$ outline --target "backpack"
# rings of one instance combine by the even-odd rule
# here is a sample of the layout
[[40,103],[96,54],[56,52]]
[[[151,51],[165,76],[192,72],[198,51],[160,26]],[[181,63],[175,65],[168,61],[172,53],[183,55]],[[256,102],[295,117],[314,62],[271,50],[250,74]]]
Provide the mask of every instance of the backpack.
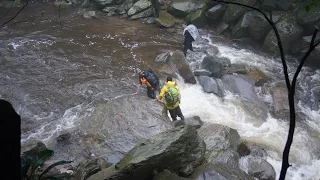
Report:
[[143,77],[145,77],[149,83],[150,83],[152,87],[156,88],[159,84],[159,80],[157,76],[155,75],[151,69],[147,70],[142,73]]
[[179,100],[179,92],[177,86],[175,85],[172,87],[171,87],[167,85],[166,84],[167,92],[165,96],[166,104],[171,105],[175,105]]

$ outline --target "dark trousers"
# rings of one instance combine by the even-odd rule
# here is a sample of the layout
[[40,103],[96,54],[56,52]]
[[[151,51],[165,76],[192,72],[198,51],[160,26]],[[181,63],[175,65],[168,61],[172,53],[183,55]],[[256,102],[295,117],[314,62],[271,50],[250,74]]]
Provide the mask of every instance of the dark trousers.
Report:
[[186,56],[187,51],[189,48],[192,52],[193,50],[192,45],[192,41],[190,40],[185,40],[184,43],[184,47],[183,51],[185,56]]
[[180,106],[175,107],[177,108],[170,110],[169,108],[169,112],[171,117],[173,121],[177,120],[177,116],[181,118],[183,121],[184,117],[181,111]]
[[155,17],[159,17],[160,8],[160,4],[159,4],[158,0],[151,0],[152,5],[154,9],[154,15]]
[[155,99],[156,98],[155,89],[154,91],[151,87],[147,87],[147,96],[152,99]]

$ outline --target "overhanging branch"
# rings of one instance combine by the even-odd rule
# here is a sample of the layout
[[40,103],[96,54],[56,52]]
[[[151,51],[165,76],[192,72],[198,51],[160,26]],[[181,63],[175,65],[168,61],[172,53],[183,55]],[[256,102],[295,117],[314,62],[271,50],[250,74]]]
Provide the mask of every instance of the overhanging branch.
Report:
[[28,0],[26,4],[16,13],[13,17],[4,23],[0,25],[0,27],[3,27],[4,26],[11,21],[16,17],[17,17],[20,12],[27,6],[30,0]]

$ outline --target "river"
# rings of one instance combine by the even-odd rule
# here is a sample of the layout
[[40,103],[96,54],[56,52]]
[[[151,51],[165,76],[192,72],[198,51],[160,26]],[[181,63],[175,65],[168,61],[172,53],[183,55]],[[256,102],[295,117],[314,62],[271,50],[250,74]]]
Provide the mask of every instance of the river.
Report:
[[[75,120],[89,115],[95,107],[93,102],[106,102],[121,95],[136,92],[137,78],[133,71],[137,68],[143,69],[154,66],[154,59],[159,53],[181,49],[181,41],[166,30],[158,28],[153,25],[143,24],[139,21],[129,21],[125,18],[115,17],[92,19],[84,19],[82,15],[85,9],[73,8],[61,9],[60,16],[58,9],[51,4],[40,4],[33,2],[9,25],[0,29],[0,98],[10,101],[22,118],[22,137],[21,144],[38,139],[48,142],[55,132],[73,127]],[[222,99],[212,94],[204,93],[198,84],[194,85],[186,84],[178,80],[181,86],[182,96],[181,109],[186,117],[200,116],[203,121],[222,124],[237,129],[242,139],[248,142],[260,144],[267,148],[268,160],[276,170],[278,178],[280,172],[282,151],[287,138],[288,122],[268,116],[263,123],[257,124],[254,117],[243,108],[240,98],[236,94],[229,93]],[[288,169],[287,179],[292,180],[304,179],[311,180],[318,180],[320,176],[320,150],[317,144],[320,137],[320,110],[313,110],[310,98],[310,90],[320,85],[320,71],[304,67],[299,77],[298,88],[301,96],[305,96],[306,101],[299,101],[297,108],[305,114],[305,122],[296,128],[294,139],[290,155],[290,161],[294,165]],[[204,56],[200,53],[196,53],[204,46],[217,46],[220,52],[220,56],[228,57],[232,63],[243,62],[259,68],[275,81],[284,81],[280,60],[268,57],[247,49],[237,48],[229,41],[217,41],[222,37],[217,37],[210,30],[200,30],[203,41],[195,46],[195,50],[188,57],[191,69],[195,69]],[[296,66],[295,59],[291,58],[293,62],[288,64],[291,78]],[[259,96],[266,102],[273,102],[270,94]]]

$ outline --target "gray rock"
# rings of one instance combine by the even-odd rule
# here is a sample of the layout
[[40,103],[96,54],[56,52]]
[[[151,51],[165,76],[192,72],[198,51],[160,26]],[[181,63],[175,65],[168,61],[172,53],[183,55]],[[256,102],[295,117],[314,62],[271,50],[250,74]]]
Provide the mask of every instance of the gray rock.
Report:
[[54,4],[56,7],[64,8],[69,7],[73,4],[71,3],[69,3],[65,1],[55,1]]
[[225,32],[230,26],[229,24],[228,26],[228,24],[224,22],[220,22],[217,26],[216,28],[216,32],[217,34],[221,34]]
[[219,52],[218,48],[215,46],[212,46],[208,47],[205,51],[206,54],[210,56],[214,56],[218,54]]
[[193,1],[195,2],[188,0],[184,0],[180,1],[172,1],[169,6],[168,8],[168,12],[173,15],[177,17],[184,17],[193,12],[197,11],[198,9],[202,9],[205,5],[205,3],[200,1]]
[[221,18],[226,9],[226,6],[224,5],[219,4],[211,8],[206,12],[206,16],[210,19],[213,20],[217,20]]
[[193,74],[194,72],[194,76],[210,76],[212,73],[209,71],[205,69],[200,69],[198,70],[194,70]]
[[39,142],[30,143],[24,144],[21,148],[21,152],[23,152],[23,155],[31,156],[35,156],[36,155],[40,152],[45,150],[49,150],[48,149],[45,144],[39,141]]
[[272,165],[265,160],[261,158],[255,157],[249,157],[248,160],[248,174],[260,180],[272,180],[276,179],[276,173]]
[[203,124],[203,123],[200,118],[199,116],[193,116],[195,117],[186,118],[183,120],[181,121],[184,121],[184,124],[193,126],[197,129],[201,127]]
[[204,76],[198,76],[197,78],[204,92],[209,93],[213,93],[217,94],[218,92],[218,86],[216,82],[212,77]]
[[206,148],[208,152],[212,152],[216,154],[217,153],[221,155],[223,152],[229,149],[236,151],[239,145],[242,141],[241,142],[240,136],[236,130],[229,127],[218,124],[209,124],[201,127],[198,131],[199,136],[203,139],[206,144]]
[[170,52],[164,52],[166,53],[162,53],[157,56],[155,60],[155,62],[165,63],[169,60],[170,56]]
[[229,66],[231,63],[229,59],[224,57],[210,56],[206,56],[203,60],[201,64],[201,68],[208,70],[212,73],[211,76],[219,78],[223,73],[223,68]]
[[293,8],[294,1],[292,0],[269,0],[267,1],[262,1],[261,8],[263,10],[268,11],[272,10],[270,11],[278,11],[276,10],[284,11],[288,11],[288,10]]
[[117,8],[118,7],[114,6],[112,7],[106,7],[101,11],[106,13],[109,15],[107,16],[112,16],[118,14],[115,12]]
[[165,171],[158,174],[154,176],[152,180],[188,180],[188,178],[179,177],[178,175],[170,172],[171,171],[166,170]]
[[134,15],[143,11],[144,11],[152,6],[151,2],[147,0],[139,0],[138,2],[134,3],[132,7],[128,10],[127,15],[130,16]]
[[142,19],[142,23],[151,24],[155,24],[155,22],[156,22],[154,17],[147,17],[149,18],[144,18]]
[[89,180],[112,179],[112,178],[121,179],[146,179],[148,175],[152,174],[154,169],[161,171],[167,169],[172,172],[180,174],[183,176],[187,176],[191,174],[195,168],[203,162],[205,150],[205,144],[201,138],[197,134],[195,128],[188,126],[180,126],[154,136],[149,139],[144,141],[136,146],[126,154],[124,158],[114,166],[107,168],[90,177]]
[[123,4],[123,8],[127,11],[133,6],[134,0],[125,0]]
[[129,19],[133,20],[143,18],[152,16],[154,13],[152,8],[148,8],[150,9],[147,9],[130,17]]
[[199,28],[203,28],[204,27],[208,24],[206,14],[205,16],[205,11],[200,9],[188,15],[186,18],[187,19],[193,24],[197,27]]
[[227,164],[219,163],[211,164],[213,163],[210,163],[199,166],[192,175],[190,179],[195,180],[254,180],[254,178],[250,176],[245,172],[238,168],[231,167],[231,166]]
[[217,163],[216,162],[227,164],[234,168],[239,168],[239,158],[240,160],[239,154],[235,151],[231,149],[229,149],[225,151],[221,154],[222,155],[218,154],[218,153],[213,156],[211,156],[215,153],[212,153],[210,157],[209,158],[209,162]]
[[250,154],[251,152],[251,151],[247,145],[243,142],[242,143],[238,145],[237,151],[240,157],[246,156]]
[[240,74],[247,74],[249,72],[249,68],[247,64],[241,63],[237,64],[232,64],[229,66],[224,68],[224,74],[231,74],[235,73]]
[[182,51],[175,51],[170,58],[169,63],[170,66],[173,71],[179,74],[181,74],[179,75],[185,79],[183,80],[187,83],[196,84],[196,80],[192,72],[189,67],[188,63],[187,63],[184,55]]
[[311,106],[313,110],[318,111],[320,108],[320,86],[318,86],[312,89],[311,90],[312,98],[313,96],[312,101],[313,101]]
[[115,0],[92,0],[92,3],[96,5],[99,9],[103,9],[105,7],[113,4]]
[[161,27],[164,27],[168,28],[174,26],[175,22],[173,16],[165,11],[160,11],[159,16],[159,17],[155,19],[157,25]]
[[103,169],[104,169],[110,166],[103,158],[94,158],[92,159],[86,159],[80,162],[77,167],[74,174],[74,179],[77,180],[82,179],[80,180],[85,180],[87,179],[94,174],[95,174]]
[[[53,141],[48,144],[55,152],[56,156],[62,159],[71,159],[81,160],[84,158],[83,154],[88,149],[95,154],[105,157],[110,162],[115,162],[117,161],[108,159],[116,157],[120,159],[138,143],[145,138],[149,138],[154,135],[165,131],[173,127],[168,117],[160,116],[162,115],[160,110],[164,106],[160,103],[156,103],[150,100],[143,92],[137,95],[124,95],[108,102],[109,103],[103,102],[94,105],[95,107],[90,116],[86,116],[75,129],[69,130],[71,134],[68,145],[63,144]],[[129,89],[127,93],[133,92],[136,90]]]
[[263,119],[268,116],[267,115],[268,109],[266,105],[264,103],[257,95],[254,90],[254,85],[255,81],[247,76],[241,75],[231,75],[227,74],[222,76],[222,80],[225,84],[225,88],[230,91],[239,95],[243,100],[244,105],[248,108],[248,113],[251,113],[250,112],[255,116],[261,118],[259,119]]
[[84,0],[82,4],[81,5],[82,8],[87,8],[91,5],[91,1],[89,0]]
[[238,38],[245,37],[249,36],[248,29],[248,28],[255,16],[257,16],[258,12],[254,11],[248,11],[250,12],[246,12],[241,19],[240,19],[232,30],[232,35],[234,38]]
[[[299,24],[298,25],[294,16],[287,14],[289,15],[283,15],[283,16],[280,21],[276,24],[282,43],[284,52],[288,53],[290,49],[293,42],[297,41],[300,37],[302,35],[303,29]],[[264,42],[263,47],[266,51],[276,55],[280,54],[275,34],[273,30],[271,30],[266,37]]]
[[273,103],[272,108],[273,106],[273,114],[276,118],[287,119],[288,119],[289,115],[289,109],[288,96],[288,92],[286,87],[284,83],[277,83],[274,87],[270,89],[270,93],[272,97]]
[[96,18],[96,12],[94,11],[87,11],[89,12],[85,12],[83,15],[84,18]]
[[[257,41],[261,41],[264,40],[268,33],[271,29],[271,26],[262,14],[258,13],[257,15],[252,18],[251,23],[249,23],[248,30],[248,32],[251,38]],[[281,16],[284,12],[272,12],[272,19],[275,23],[279,20]]]
[[234,23],[236,21],[244,15],[246,11],[246,9],[240,6],[231,4],[229,5],[228,5],[226,10],[223,16],[223,18],[222,18],[225,23],[230,24]]

